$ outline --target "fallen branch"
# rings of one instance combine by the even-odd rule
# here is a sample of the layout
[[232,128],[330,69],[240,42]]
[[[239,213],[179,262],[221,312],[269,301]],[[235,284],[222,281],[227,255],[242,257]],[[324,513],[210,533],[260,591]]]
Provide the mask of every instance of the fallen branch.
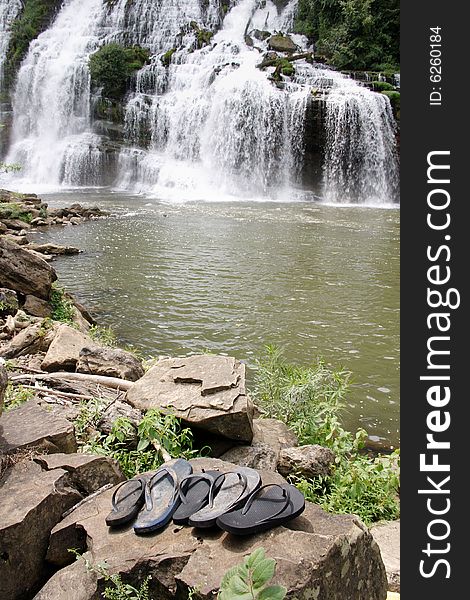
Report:
[[117,378],[80,373],[56,372],[55,373],[43,374],[17,375],[10,378],[11,382],[31,381],[39,381],[58,380],[84,382],[95,384],[114,389],[127,391],[133,384],[133,382]]

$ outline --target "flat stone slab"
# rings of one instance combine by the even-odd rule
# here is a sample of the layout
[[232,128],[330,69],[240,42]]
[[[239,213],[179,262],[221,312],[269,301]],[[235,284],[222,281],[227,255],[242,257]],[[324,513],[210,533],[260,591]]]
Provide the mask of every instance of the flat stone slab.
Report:
[[400,592],[400,521],[395,521],[382,525],[378,525],[371,528],[371,532],[380,549],[383,561],[387,572],[388,586],[389,591],[394,592]]
[[197,355],[185,358],[172,358],[162,359],[129,389],[125,398],[131,405],[141,410],[156,409],[171,413],[191,425],[230,439],[251,442],[253,435],[252,423],[254,408],[245,391],[245,366],[232,357]]
[[55,412],[46,410],[40,406],[33,398],[18,408],[3,413],[0,418],[0,453],[9,453],[17,450],[34,449],[50,453],[62,452],[67,453],[77,452],[77,445],[74,433],[74,427],[72,423]]
[[[385,600],[387,592],[385,571],[378,547],[367,528],[353,516],[336,516],[325,513],[319,506],[308,503],[304,514],[284,527],[279,527],[261,534],[245,537],[233,536],[217,529],[202,530],[170,524],[160,532],[145,536],[135,536],[131,525],[111,532],[104,522],[110,509],[113,490],[109,490],[91,499],[74,511],[53,529],[47,555],[56,566],[71,563],[56,573],[36,596],[36,600],[52,600],[62,597],[72,600],[92,600],[102,593],[105,583],[96,573],[88,572],[83,561],[74,562],[66,548],[77,547],[94,564],[106,561],[110,573],[121,573],[125,581],[137,586],[150,574],[150,596],[165,600],[188,597],[189,588],[197,588],[203,600],[213,599],[227,570],[237,564],[256,548],[264,547],[268,556],[274,558],[277,564],[274,582],[288,587],[289,597],[301,600],[335,600],[350,598],[356,600]],[[233,469],[234,465],[215,459],[197,459],[192,461],[194,472],[215,468],[225,471]],[[261,472],[263,483],[284,482],[279,473]]]
[[58,326],[56,334],[49,347],[42,363],[42,369],[48,371],[72,370],[74,371],[79,360],[80,351],[85,347],[94,345],[91,339],[85,334],[66,324],[62,324]]

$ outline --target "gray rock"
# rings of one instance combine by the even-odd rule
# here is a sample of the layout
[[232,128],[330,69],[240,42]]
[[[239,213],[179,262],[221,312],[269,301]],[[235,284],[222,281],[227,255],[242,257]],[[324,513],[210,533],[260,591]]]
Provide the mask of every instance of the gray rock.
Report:
[[15,291],[7,288],[0,288],[0,316],[4,317],[8,315],[14,315],[19,308],[18,297]]
[[24,303],[22,309],[27,313],[34,316],[39,317],[46,318],[51,316],[52,312],[50,305],[47,301],[32,295],[27,295]]
[[104,483],[116,484],[123,480],[123,476],[112,461],[103,457],[80,455],[56,455],[40,457],[32,461],[20,462],[7,471],[0,485],[0,577],[0,598],[15,600],[30,596],[46,579],[49,572],[45,559],[51,530],[61,519],[64,512],[70,509],[90,494],[101,488]]
[[255,29],[252,33],[253,37],[258,40],[260,41],[264,41],[270,37],[271,37],[271,33],[268,31]]
[[[98,429],[103,433],[108,434],[110,433],[116,420],[123,417],[127,419],[136,427],[142,419],[142,413],[128,404],[117,400],[107,407],[97,425]],[[137,430],[135,438],[137,440]]]
[[42,368],[47,371],[66,370],[75,370],[79,359],[80,351],[85,347],[92,346],[93,343],[90,337],[66,324],[62,324],[58,326],[56,334],[52,342],[49,347],[42,363]]
[[9,288],[26,295],[31,294],[46,300],[49,298],[52,283],[57,279],[56,273],[48,263],[27,250],[1,237],[0,240],[0,287],[4,287]]
[[380,549],[381,554],[385,567],[387,575],[389,591],[396,592],[400,592],[400,520],[388,523],[371,527],[371,532]]
[[[36,600],[54,600],[61,597],[76,600],[90,600],[98,598],[103,589],[103,579],[90,573],[82,562],[75,562],[66,549],[72,546],[86,552],[85,557],[96,564],[106,560],[110,573],[121,573],[126,581],[138,585],[150,574],[150,596],[167,600],[174,598],[186,598],[190,588],[197,588],[203,600],[214,599],[226,570],[237,564],[256,548],[264,547],[268,556],[275,558],[277,564],[274,582],[288,588],[290,598],[328,600],[350,599],[359,600],[386,600],[386,576],[378,547],[367,528],[353,516],[337,516],[325,513],[320,507],[308,503],[304,514],[284,527],[278,527],[267,532],[247,537],[235,537],[218,530],[198,530],[188,527],[169,526],[157,534],[144,537],[135,536],[131,527],[110,533],[103,519],[109,511],[112,489],[91,499],[56,526],[51,535],[48,553],[71,564],[56,573],[36,596]],[[192,462],[196,472],[204,468],[233,469],[233,465],[214,459],[199,459]],[[283,482],[279,474],[262,472],[263,482]]]
[[335,455],[330,449],[317,445],[307,445],[298,447],[281,449],[279,457],[278,470],[282,475],[287,475],[293,473],[309,478],[321,475],[324,476],[330,474],[332,465],[335,459]]
[[[56,331],[56,326],[41,321],[27,326],[23,329],[12,339],[0,349],[0,354],[3,358],[8,359],[30,354],[34,354],[40,352],[46,352],[53,341]],[[18,324],[16,318],[15,320],[15,328]]]
[[10,453],[15,451],[35,448],[40,451],[51,453],[61,452],[68,453],[75,452],[77,448],[73,424],[56,413],[44,409],[39,406],[36,400],[32,399],[18,408],[3,413],[0,418],[0,453]]
[[293,53],[297,50],[297,46],[289,36],[285,35],[277,34],[270,37],[268,41],[269,48],[274,51],[279,52]]
[[258,418],[253,420],[253,439],[250,446],[240,446],[232,448],[221,456],[222,459],[240,465],[260,469],[275,471],[277,468],[281,449],[297,445],[298,441],[294,433],[281,421],[274,419],[262,419]]
[[94,347],[85,347],[81,349],[76,369],[79,372],[120,378],[132,381],[135,381],[144,376],[144,370],[141,361],[135,357],[132,353],[116,348],[102,347],[92,346]]
[[51,243],[46,243],[44,244],[30,244],[29,248],[41,254],[54,255],[52,256],[71,255],[75,255],[81,252],[79,248],[68,246],[63,246]]
[[166,412],[170,412],[192,426],[200,428],[230,439],[251,442],[253,434],[252,426],[253,406],[245,392],[245,366],[232,357],[198,355],[179,359],[162,359],[131,387],[126,396],[126,400],[133,406],[141,410],[153,408]]

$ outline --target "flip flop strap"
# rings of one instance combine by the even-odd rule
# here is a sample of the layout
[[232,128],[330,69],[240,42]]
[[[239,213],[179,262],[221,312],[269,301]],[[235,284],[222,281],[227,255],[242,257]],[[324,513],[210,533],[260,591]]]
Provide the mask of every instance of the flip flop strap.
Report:
[[131,483],[139,483],[138,487],[129,492],[129,493],[118,500],[121,502],[139,490],[139,487],[142,492],[146,483],[140,478],[136,479],[133,479],[122,482],[116,489],[113,494],[112,499],[112,506],[114,510],[118,510],[118,506],[117,493],[125,486]]
[[230,471],[228,472],[222,473],[214,479],[209,492],[209,501],[208,505],[211,509],[213,507],[214,499],[214,491],[217,485],[217,483],[221,478],[225,478],[228,474],[235,474],[239,477],[239,481],[243,484],[242,489],[240,493],[236,499],[229,506],[229,508],[233,507],[240,499],[246,490],[248,483],[247,477],[243,473],[239,471]]
[[[283,491],[284,501],[280,509],[275,513],[267,517],[256,522],[256,524],[260,524],[265,522],[274,518],[283,512],[287,507],[290,503],[291,498],[289,489],[278,484],[267,484],[262,486],[253,492],[248,499],[247,502],[242,510],[241,514],[246,515],[253,503],[257,498],[262,490],[271,487],[277,487]],[[278,500],[266,498],[266,500],[273,502]],[[258,498],[259,500],[263,500],[263,498]]]
[[158,482],[162,480],[164,476],[169,475],[172,481],[174,490],[173,495],[168,504],[169,505],[173,503],[179,491],[178,476],[176,472],[172,469],[168,467],[162,467],[157,471],[147,483],[145,487],[145,502],[147,511],[152,510],[153,506],[151,494],[152,489]]
[[[179,488],[179,497],[184,505],[189,503],[186,494],[192,487],[190,482],[193,480],[193,485],[196,485],[197,481],[204,480],[208,482],[210,488],[215,478],[205,473],[195,473],[187,476],[180,481]],[[183,491],[184,484],[188,483],[186,492]]]

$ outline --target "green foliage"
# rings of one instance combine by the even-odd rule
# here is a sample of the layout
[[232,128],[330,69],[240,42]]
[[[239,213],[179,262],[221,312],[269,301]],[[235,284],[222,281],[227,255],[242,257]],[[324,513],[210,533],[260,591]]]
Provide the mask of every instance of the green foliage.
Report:
[[397,498],[399,486],[399,451],[390,456],[369,457],[362,452],[367,434],[362,428],[354,434],[343,429],[339,416],[343,406],[342,401],[346,393],[350,374],[345,371],[332,371],[321,361],[310,367],[303,367],[287,363],[281,351],[277,348],[268,345],[266,357],[258,362],[258,368],[255,380],[256,387],[254,395],[255,402],[265,411],[266,416],[280,419],[293,429],[302,444],[318,444],[331,449],[336,457],[331,475],[310,480],[292,476],[292,480],[310,501],[318,503],[326,510],[337,513],[355,513],[367,524],[381,520],[393,520],[399,517],[399,504]]
[[10,40],[6,60],[5,74],[7,83],[11,85],[15,73],[28,50],[30,44],[40,33],[46,29],[52,18],[56,10],[60,8],[62,0],[24,0],[23,4],[23,8],[19,16],[12,24]]
[[170,67],[171,61],[173,54],[178,50],[175,48],[171,48],[171,49],[164,53],[161,59],[162,64],[166,67]]
[[21,165],[15,163],[11,164],[0,162],[0,173],[13,172],[15,172],[21,170]]
[[382,92],[382,93],[388,97],[390,101],[395,117],[398,119],[400,118],[400,92],[396,91],[390,91],[386,90]]
[[105,580],[106,586],[102,594],[102,598],[109,600],[151,600],[149,589],[150,576],[146,577],[139,588],[123,582],[120,574],[109,574],[108,566],[106,562],[100,563],[95,565],[84,556],[82,556],[74,549],[68,550],[75,555],[77,560],[83,560],[87,570],[94,573]]
[[103,96],[114,99],[120,99],[125,94],[128,81],[131,75],[148,63],[150,59],[150,54],[148,50],[139,46],[125,47],[115,43],[111,43],[102,47],[89,58],[89,65],[92,82],[96,87],[101,87]]
[[265,412],[268,417],[280,419],[292,428],[302,443],[319,443],[324,436],[324,432],[334,427],[334,420],[342,406],[342,401],[348,388],[350,373],[344,370],[334,371],[325,365],[322,360],[308,367],[294,365],[287,363],[281,350],[274,346],[266,346],[266,357],[258,361],[255,381],[254,400]]
[[99,401],[83,403],[81,411],[75,423],[77,438],[85,451],[112,457],[118,461],[126,477],[132,477],[136,474],[157,469],[164,461],[162,454],[162,450],[175,457],[193,458],[199,454],[193,448],[193,436],[190,429],[182,427],[180,420],[171,414],[165,415],[156,410],[148,410],[136,428],[129,419],[123,417],[116,420],[109,435],[97,433],[96,427],[102,416],[103,403]]
[[17,219],[22,221],[26,223],[30,223],[32,219],[32,213],[26,210],[21,204],[17,203],[7,203],[3,204],[0,204],[0,219]]
[[387,91],[394,91],[395,87],[391,84],[387,82],[383,81],[372,81],[370,85],[372,86],[373,90],[378,92]]
[[296,32],[304,34],[315,41],[317,54],[325,56],[335,66],[342,69],[366,70],[371,68],[381,70],[386,66],[396,69],[400,59],[399,45],[400,17],[399,0],[300,0],[295,26]]
[[75,325],[75,309],[71,300],[66,297],[64,289],[53,283],[50,299],[50,303],[52,311],[51,316],[52,320],[59,321],[67,324],[73,326]]
[[26,388],[20,385],[16,385],[14,386],[10,383],[8,383],[6,391],[4,401],[4,406],[6,411],[12,409],[17,408],[26,402],[34,397],[34,390]]
[[88,332],[89,337],[96,342],[101,345],[107,346],[112,348],[117,346],[117,337],[115,333],[111,327],[105,327],[97,325],[92,325]]
[[265,557],[265,550],[262,548],[257,548],[254,552],[244,559],[242,563],[229,570],[224,576],[222,580],[218,596],[218,600],[283,600],[287,592],[286,588],[276,585],[267,586],[274,576],[276,564],[275,560]]

